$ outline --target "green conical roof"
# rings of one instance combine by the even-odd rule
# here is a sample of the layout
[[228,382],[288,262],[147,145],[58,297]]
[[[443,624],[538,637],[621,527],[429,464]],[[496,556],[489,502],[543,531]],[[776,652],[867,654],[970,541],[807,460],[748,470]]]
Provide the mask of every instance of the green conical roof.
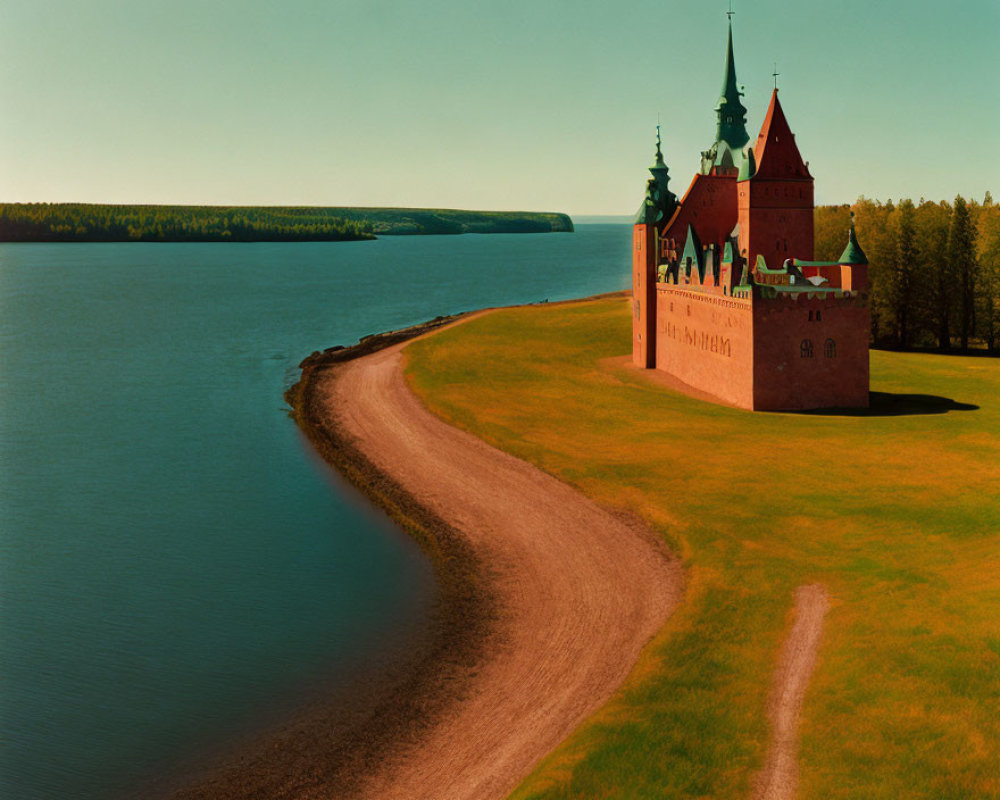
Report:
[[858,242],[856,236],[854,221],[854,214],[851,212],[850,226],[848,243],[839,260],[840,264],[847,264],[868,265],[868,260]]
[[746,128],[746,109],[742,104],[740,98],[741,94],[737,82],[733,46],[732,27],[730,18],[728,33],[728,37],[723,86],[716,109],[718,119],[716,141],[725,140],[733,150],[739,150],[750,140]]
[[660,126],[657,124],[657,131],[656,150],[654,160],[654,164],[648,169],[655,177],[668,176],[669,170],[664,161],[661,148]]
[[635,224],[652,224],[664,222],[672,216],[677,207],[677,197],[669,189],[669,171],[664,161],[661,148],[660,126],[657,124],[656,152],[654,158],[654,164],[648,169],[653,178],[647,182],[646,196],[635,218]]

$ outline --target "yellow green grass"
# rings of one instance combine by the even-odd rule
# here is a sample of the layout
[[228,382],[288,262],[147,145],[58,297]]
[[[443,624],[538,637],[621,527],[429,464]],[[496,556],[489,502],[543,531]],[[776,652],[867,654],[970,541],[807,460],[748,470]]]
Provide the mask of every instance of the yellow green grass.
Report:
[[[797,585],[817,581],[826,585],[835,599],[825,625],[818,666],[806,698],[801,729],[800,798],[869,800],[997,798],[1000,792],[1000,362],[992,359],[872,352],[872,385],[889,409],[945,412],[862,416],[751,413],[701,402],[653,384],[644,374],[613,362],[631,348],[628,302],[615,298],[564,305],[520,308],[491,313],[408,346],[408,376],[417,393],[439,416],[563,479],[601,503],[640,514],[659,531],[686,563],[688,581],[683,604],[647,649],[621,692],[540,765],[514,794],[514,798],[747,798],[765,753],[767,692]],[[902,398],[914,394],[937,396],[978,408],[955,409],[940,401]]]

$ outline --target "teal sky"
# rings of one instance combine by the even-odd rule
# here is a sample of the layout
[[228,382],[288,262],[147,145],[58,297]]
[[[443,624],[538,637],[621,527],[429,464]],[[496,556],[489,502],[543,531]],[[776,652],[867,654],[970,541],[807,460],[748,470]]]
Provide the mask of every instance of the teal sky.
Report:
[[[232,204],[381,205],[568,211],[572,214],[628,214],[641,201],[659,112],[673,190],[682,195],[714,133],[714,107],[722,83],[726,3],[700,0],[574,0],[419,0],[0,0],[0,201],[64,201]],[[735,55],[752,138],[763,120],[777,60],[782,104],[816,180],[817,203],[850,202],[860,195],[878,198],[1000,195],[999,0],[882,0],[734,0]]]

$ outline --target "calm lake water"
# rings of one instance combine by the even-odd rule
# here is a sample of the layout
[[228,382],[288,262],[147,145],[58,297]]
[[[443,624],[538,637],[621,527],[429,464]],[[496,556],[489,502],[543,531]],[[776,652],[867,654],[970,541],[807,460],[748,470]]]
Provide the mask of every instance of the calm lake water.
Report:
[[0,796],[21,800],[124,797],[149,780],[303,702],[309,688],[363,667],[383,643],[422,628],[432,594],[430,567],[412,543],[335,481],[304,444],[284,410],[281,392],[297,378],[297,364],[308,352],[461,310],[623,290],[630,280],[630,229],[624,225],[584,225],[574,234],[390,238],[361,243],[0,245],[0,485],[2,721]]

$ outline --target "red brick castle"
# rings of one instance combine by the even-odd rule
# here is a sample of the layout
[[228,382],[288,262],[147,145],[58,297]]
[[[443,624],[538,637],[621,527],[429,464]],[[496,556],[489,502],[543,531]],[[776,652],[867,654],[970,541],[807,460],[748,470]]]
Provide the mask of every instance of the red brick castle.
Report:
[[701,167],[680,202],[668,187],[669,173],[663,159],[658,128],[656,154],[644,200],[635,220],[633,239],[633,361],[638,367],[666,371],[686,384],[730,404],[756,411],[869,406],[869,321],[867,260],[857,241],[852,223],[846,247],[838,262],[814,262],[813,178],[797,147],[775,90],[755,145],[747,147],[746,114],[736,80],[730,20],[723,89],[716,108],[718,120],[714,145],[701,154]]

